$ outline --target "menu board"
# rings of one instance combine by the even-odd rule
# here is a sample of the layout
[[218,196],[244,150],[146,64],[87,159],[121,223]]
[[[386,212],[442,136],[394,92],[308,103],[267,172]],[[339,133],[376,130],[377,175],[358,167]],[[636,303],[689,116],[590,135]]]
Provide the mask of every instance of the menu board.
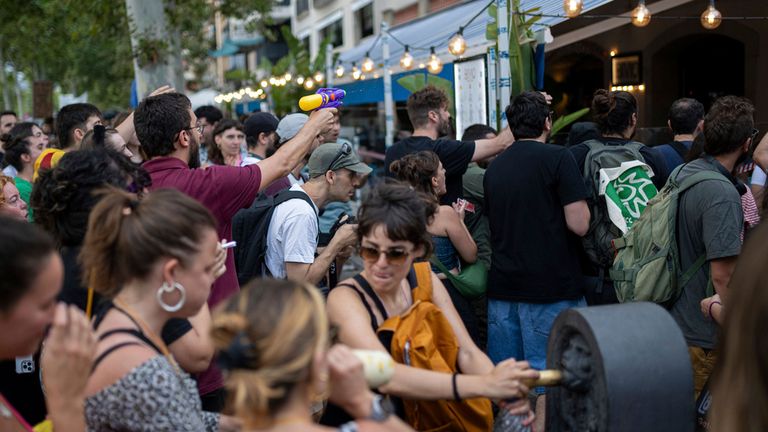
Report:
[[454,83],[457,139],[460,138],[466,128],[476,123],[487,124],[487,103],[485,59],[481,57],[477,59],[463,62],[454,63]]

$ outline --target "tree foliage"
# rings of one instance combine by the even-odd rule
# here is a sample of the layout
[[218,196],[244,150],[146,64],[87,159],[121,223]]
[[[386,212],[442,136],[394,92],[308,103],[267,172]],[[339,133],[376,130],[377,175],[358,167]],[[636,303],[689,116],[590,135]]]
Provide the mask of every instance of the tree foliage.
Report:
[[[134,54],[131,49],[129,29],[124,0],[4,0],[0,12],[0,44],[5,62],[11,63],[16,70],[24,73],[31,80],[50,80],[61,86],[63,91],[78,94],[87,91],[92,102],[102,107],[127,106],[133,74]],[[182,35],[182,53],[157,51],[166,56],[184,55],[184,59],[199,78],[204,74],[208,60],[208,51],[214,44],[212,32],[207,31],[217,11],[209,0],[147,0],[164,2],[170,24]],[[249,29],[262,28],[272,4],[271,0],[223,0],[216,3],[219,11],[227,17],[248,19]]]

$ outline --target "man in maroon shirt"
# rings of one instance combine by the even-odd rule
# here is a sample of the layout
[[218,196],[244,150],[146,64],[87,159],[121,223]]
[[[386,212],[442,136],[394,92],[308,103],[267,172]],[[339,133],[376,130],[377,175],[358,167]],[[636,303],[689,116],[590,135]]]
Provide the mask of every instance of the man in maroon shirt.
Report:
[[[314,112],[307,123],[298,134],[270,157],[261,161],[257,164],[243,167],[214,166],[199,170],[199,153],[201,130],[188,98],[180,93],[166,93],[145,98],[134,113],[134,122],[137,136],[149,159],[143,166],[152,178],[152,189],[175,188],[198,200],[210,210],[218,222],[218,234],[221,239],[231,239],[231,229],[232,219],[236,212],[251,205],[259,191],[277,179],[285,176],[306,154],[317,136],[327,133],[334,125],[335,109],[325,109]],[[226,272],[213,284],[208,303],[211,308],[239,290],[235,269],[233,250],[227,251]],[[207,408],[216,408],[221,398],[222,379],[219,372],[210,368],[199,377],[199,389],[202,397],[210,393],[213,398],[203,398],[203,403],[212,402]]]

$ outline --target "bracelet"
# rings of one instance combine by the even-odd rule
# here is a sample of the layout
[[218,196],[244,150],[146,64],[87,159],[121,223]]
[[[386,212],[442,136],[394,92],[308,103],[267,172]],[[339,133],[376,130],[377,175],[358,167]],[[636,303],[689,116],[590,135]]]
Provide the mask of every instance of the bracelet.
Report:
[[458,372],[457,372],[452,375],[452,387],[454,399],[455,401],[459,402],[462,400],[459,394],[457,387],[457,380]]
[[712,314],[712,307],[716,304],[722,306],[722,303],[719,301],[714,301],[712,302],[711,302],[708,308],[708,314],[710,318],[714,320],[714,318]]

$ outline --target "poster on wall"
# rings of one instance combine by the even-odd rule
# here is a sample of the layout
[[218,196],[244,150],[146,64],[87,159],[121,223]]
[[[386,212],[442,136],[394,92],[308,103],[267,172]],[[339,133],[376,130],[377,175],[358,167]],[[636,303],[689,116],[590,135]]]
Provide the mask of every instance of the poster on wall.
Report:
[[487,124],[487,104],[485,58],[481,57],[476,59],[463,62],[454,63],[454,84],[457,140],[468,126],[478,123]]

